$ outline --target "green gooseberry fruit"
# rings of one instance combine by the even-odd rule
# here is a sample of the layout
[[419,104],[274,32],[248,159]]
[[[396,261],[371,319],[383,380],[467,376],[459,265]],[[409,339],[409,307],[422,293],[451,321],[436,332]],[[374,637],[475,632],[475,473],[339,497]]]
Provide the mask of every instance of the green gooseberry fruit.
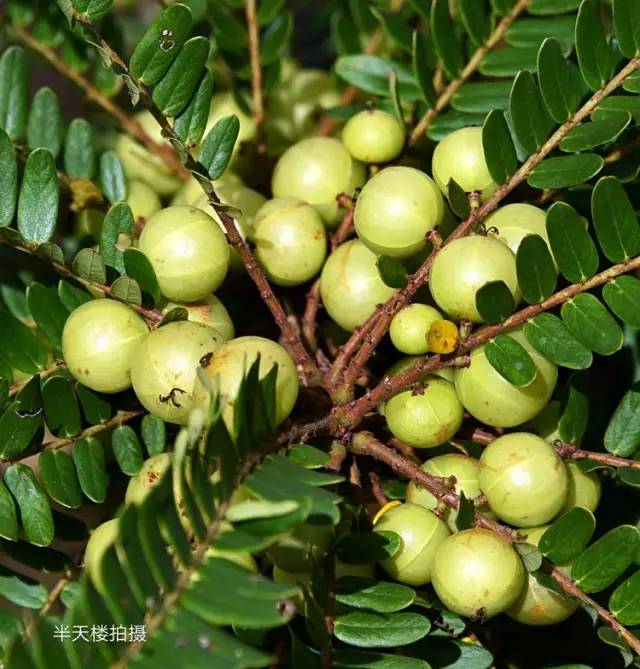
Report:
[[524,203],[514,203],[498,208],[489,216],[485,220],[486,230],[493,228],[497,229],[496,236],[511,249],[515,255],[523,239],[528,235],[538,235],[543,238],[551,253],[551,248],[546,228],[546,212],[538,207]]
[[414,255],[425,246],[427,233],[441,222],[444,214],[444,201],[431,177],[413,167],[393,166],[381,170],[365,184],[357,200],[354,212],[354,224],[356,232],[361,241],[375,253],[400,258],[404,258]]
[[354,161],[349,153],[339,140],[325,137],[313,137],[301,141],[288,148],[278,160],[272,176],[272,190],[274,197],[296,197],[307,202],[317,209],[328,227],[335,227],[342,217],[342,211],[335,198],[342,193],[350,195],[365,182],[365,174],[362,165]]
[[325,259],[327,246],[325,226],[319,214],[312,206],[297,198],[289,197],[271,199],[256,214],[254,223],[253,238],[256,258],[272,283],[283,286],[292,286],[302,284],[314,277],[321,269]]
[[125,495],[125,504],[141,504],[149,493],[160,481],[167,470],[171,467],[172,461],[172,453],[168,452],[164,452],[146,459],[141,468],[137,474],[131,478],[128,484]]
[[521,593],[526,583],[525,569],[520,558],[509,542],[489,530],[478,528],[472,528],[452,535],[442,544],[434,560],[432,581],[437,596],[448,609],[460,615],[474,617],[490,618],[508,609]]
[[520,301],[515,256],[507,246],[494,238],[478,235],[456,239],[444,246],[435,258],[430,272],[429,287],[436,304],[452,318],[469,320],[476,323],[482,323],[483,319],[476,307],[476,294],[485,284],[495,281],[503,281],[511,293],[516,304]]
[[[219,390],[225,407],[223,415],[228,428],[233,434],[233,405],[243,378],[253,362],[260,356],[259,373],[260,379],[267,375],[275,364],[278,368],[276,382],[276,421],[278,425],[288,417],[296,403],[299,387],[296,365],[287,351],[274,341],[258,336],[244,336],[229,341],[217,350],[204,370],[214,390]],[[210,401],[210,390],[198,381],[195,388],[194,405],[207,409]]]
[[568,477],[568,491],[565,504],[562,509],[563,514],[577,506],[585,508],[594,513],[599,504],[601,496],[601,483],[597,471],[584,472],[577,463],[569,461],[566,465]]
[[498,186],[491,176],[485,158],[482,137],[482,127],[467,127],[452,132],[437,145],[434,151],[432,161],[432,171],[434,179],[443,193],[447,194],[449,181],[453,179],[466,192],[479,192],[483,201],[494,193]]
[[463,408],[457,396],[454,385],[443,379],[433,375],[424,380],[424,388],[416,390],[409,389],[396,394],[386,402],[385,415],[387,426],[394,436],[403,442],[418,448],[431,448],[447,442],[460,428],[463,418]]
[[[535,626],[543,626],[561,623],[571,616],[579,606],[579,602],[568,598],[545,587],[539,583],[534,574],[528,572],[526,585],[514,603],[506,612],[508,616],[523,624]],[[526,532],[521,532],[525,537],[527,543],[536,546],[549,526],[534,528]],[[566,575],[570,576],[571,562],[557,567]]]
[[410,355],[422,355],[429,351],[427,339],[428,332],[435,321],[442,319],[442,314],[434,308],[424,304],[414,303],[400,310],[392,319],[389,332],[392,343],[400,352]]
[[397,553],[380,563],[385,572],[393,579],[409,585],[419,586],[429,583],[432,578],[432,570],[435,557],[450,533],[446,524],[432,512],[417,504],[405,503],[390,508],[379,518],[374,527],[374,532],[394,532],[401,537],[401,546]]
[[138,247],[148,258],[156,274],[162,294],[170,300],[185,302],[203,299],[216,290],[223,282],[229,268],[230,250],[225,236],[213,219],[200,209],[183,206],[165,208],[150,218],[144,227],[139,239]]
[[[161,196],[171,196],[182,185],[182,181],[167,165],[161,156],[151,151],[126,134],[122,134],[117,137],[114,149],[121,161],[126,175],[128,179],[138,179],[148,184]],[[170,145],[162,135],[160,126],[150,112],[145,111],[138,114],[133,117],[142,127],[146,134],[159,145],[165,145],[170,148]]]
[[115,393],[130,388],[132,356],[139,342],[148,332],[148,328],[140,316],[123,303],[108,299],[87,301],[73,311],[64,325],[62,336],[62,352],[67,368],[76,380],[92,390],[105,393]]
[[522,424],[536,416],[546,405],[554,391],[558,376],[557,366],[536,352],[520,330],[508,333],[527,350],[536,368],[536,376],[531,384],[519,387],[512,385],[497,372],[486,358],[484,346],[471,352],[471,364],[465,368],[455,369],[454,380],[457,393],[465,409],[475,418],[484,424],[496,427],[513,427]]
[[169,323],[149,333],[141,342],[134,353],[131,371],[133,389],[142,405],[151,413],[167,422],[185,425],[191,412],[193,403],[193,392],[199,366],[207,364],[212,355],[224,342],[223,337],[215,330],[203,324],[187,320]]
[[317,524],[305,523],[296,528],[292,533],[280,539],[269,548],[268,554],[273,563],[281,569],[290,573],[303,573],[310,572],[314,561],[324,556],[334,536],[334,527],[330,524]]
[[553,447],[541,437],[526,432],[516,432],[499,437],[486,447],[479,460],[480,474],[479,483],[491,509],[501,520],[518,527],[533,527],[548,522],[560,512],[566,502],[568,489],[568,476],[566,466]]
[[[422,470],[433,476],[441,478],[448,478],[454,476],[456,480],[455,490],[456,494],[463,492],[466,498],[470,500],[477,498],[481,493],[479,483],[479,465],[476,459],[462,454],[454,453],[437,456],[429,459],[421,466]],[[412,481],[408,484],[406,498],[408,502],[418,504],[430,510],[434,510],[438,505],[438,500],[429,491]],[[442,516],[443,520],[447,523],[452,532],[457,532],[456,522],[457,510],[448,507]]]
[[85,549],[84,558],[84,565],[87,572],[90,575],[96,586],[100,587],[101,581],[99,574],[99,566],[102,558],[111,545],[115,544],[118,534],[119,520],[115,518],[103,523],[92,530]]
[[328,258],[322,270],[320,281],[320,290],[323,304],[329,315],[340,327],[350,332],[363,323],[372,315],[378,305],[384,303],[395,294],[395,290],[385,284],[380,276],[377,265],[377,256],[372,252],[359,240],[351,240],[339,246]]
[[127,197],[126,201],[132,212],[134,220],[142,219],[146,220],[162,209],[162,204],[158,195],[154,189],[146,183],[138,179],[131,179],[127,185]]
[[[193,206],[201,199],[204,193],[199,181],[195,177],[190,176],[181,188],[176,192],[171,201],[172,206],[182,205]],[[217,194],[219,188],[225,184],[244,186],[242,179],[231,171],[227,170],[222,177],[212,182]]]
[[206,298],[197,302],[183,303],[167,302],[165,306],[162,310],[163,316],[175,308],[184,308],[187,312],[189,321],[206,325],[215,330],[227,341],[233,338],[235,334],[235,327],[231,318],[224,304],[215,295],[211,295]]
[[368,109],[355,114],[345,125],[342,134],[342,141],[353,158],[362,162],[379,164],[389,162],[399,155],[404,145],[406,133],[403,124],[393,115],[382,110]]

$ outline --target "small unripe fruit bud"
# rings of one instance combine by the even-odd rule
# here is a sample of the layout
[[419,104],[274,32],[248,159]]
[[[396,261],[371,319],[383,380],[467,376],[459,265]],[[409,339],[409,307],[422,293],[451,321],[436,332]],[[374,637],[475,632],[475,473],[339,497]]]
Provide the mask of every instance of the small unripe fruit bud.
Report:
[[355,159],[367,163],[386,163],[398,156],[402,150],[405,140],[405,128],[395,116],[384,111],[372,109],[360,112],[355,115],[345,124],[342,135],[342,141],[347,149]]
[[229,268],[230,252],[226,237],[214,220],[203,211],[196,208],[180,206],[166,208],[157,213],[148,220],[140,236],[138,247],[148,258],[156,274],[162,294],[170,300],[185,302],[200,300],[206,297],[222,284]]
[[65,323],[62,336],[62,353],[68,369],[75,379],[92,390],[107,393],[120,392],[130,387],[132,355],[140,340],[149,332],[143,319],[125,304],[108,299],[88,301],[74,310]]
[[442,315],[434,308],[424,304],[414,303],[400,310],[392,319],[389,332],[392,343],[400,352],[410,355],[421,355],[429,352],[428,336],[431,326],[437,321],[442,319]]
[[442,221],[444,214],[444,201],[433,180],[423,172],[410,167],[395,166],[383,169],[366,183],[357,199],[354,215],[354,222],[356,233],[363,243],[375,253],[400,258],[404,258],[414,255],[425,246],[427,233]]

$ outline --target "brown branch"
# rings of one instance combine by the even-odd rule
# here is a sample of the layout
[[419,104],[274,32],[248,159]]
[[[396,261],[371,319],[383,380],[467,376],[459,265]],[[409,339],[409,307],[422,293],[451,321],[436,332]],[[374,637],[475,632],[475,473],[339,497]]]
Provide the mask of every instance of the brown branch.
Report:
[[339,226],[331,237],[331,245],[330,243],[331,252],[335,251],[337,247],[347,240],[354,231],[354,204],[351,198],[348,198],[349,206]]
[[504,16],[486,42],[476,50],[458,77],[449,83],[438,98],[434,106],[425,113],[413,130],[409,138],[409,145],[415,144],[422,138],[433,121],[449,104],[462,85],[474,74],[488,53],[496,47],[502,40],[507,31],[515,20],[527,7],[529,0],[519,0],[509,13]]
[[273,291],[267,279],[241,235],[232,218],[224,208],[205,170],[186,149],[176,134],[168,120],[153,101],[149,89],[140,81],[134,77],[118,53],[114,51],[88,19],[74,8],[73,17],[94,39],[107,54],[118,70],[128,76],[139,91],[141,101],[162,128],[164,135],[172,140],[174,144],[184,148],[185,165],[198,181],[223,225],[229,241],[240,257],[246,270],[258,288],[261,297],[268,307],[286,342],[289,346],[301,377],[308,385],[320,385],[322,376],[316,362],[307,350],[295,329],[288,320],[285,310]]
[[245,0],[244,5],[248,31],[250,64],[251,70],[251,82],[253,106],[253,117],[259,133],[261,132],[261,128],[264,120],[264,98],[262,76],[262,70],[260,54],[260,39],[256,8],[256,0]]
[[38,621],[47,615],[58,599],[64,589],[71,579],[71,575],[68,571],[64,576],[57,581],[54,586],[49,592],[47,599],[37,614],[34,615],[25,629],[22,636],[23,640],[26,641],[31,638],[36,628]]
[[318,343],[316,334],[317,320],[317,315],[321,305],[320,294],[320,282],[318,278],[313,284],[307,295],[307,299],[302,321],[302,331],[305,339],[310,350],[314,351],[318,351]]
[[373,496],[378,504],[382,507],[389,502],[384,492],[379,476],[374,472],[369,472],[369,478],[371,485],[371,489]]
[[78,71],[70,66],[52,49],[39,41],[29,32],[22,27],[14,24],[12,28],[17,36],[25,45],[45,58],[55,69],[81,89],[91,101],[115,118],[123,130],[143,144],[153,155],[159,155],[168,167],[180,177],[185,180],[189,175],[170,146],[156,142],[146,133],[141,125],[136,119],[132,118],[110,98],[104,95],[87,79]]

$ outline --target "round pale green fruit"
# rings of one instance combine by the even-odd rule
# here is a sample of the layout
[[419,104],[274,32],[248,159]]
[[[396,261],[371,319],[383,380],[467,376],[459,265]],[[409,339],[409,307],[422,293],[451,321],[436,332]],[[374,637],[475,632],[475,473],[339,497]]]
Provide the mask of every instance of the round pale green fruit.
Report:
[[457,130],[451,133],[436,146],[432,160],[432,171],[434,179],[443,193],[447,194],[449,181],[453,179],[466,192],[475,192],[480,193],[482,200],[486,199],[494,193],[498,185],[492,178],[489,172],[484,153],[482,138],[482,127],[469,127]]
[[340,327],[350,332],[363,323],[372,315],[378,305],[384,303],[395,294],[395,290],[385,284],[380,276],[377,265],[377,256],[372,252],[359,240],[351,240],[339,246],[328,258],[322,270],[320,281],[320,289],[323,304],[329,315]]
[[207,364],[214,352],[224,343],[224,339],[217,331],[206,325],[187,320],[172,322],[151,332],[142,340],[134,353],[131,371],[133,389],[142,405],[151,413],[167,422],[186,425],[193,405],[193,394],[198,368]]
[[312,206],[297,198],[289,197],[271,199],[256,214],[253,233],[256,258],[270,281],[276,285],[289,286],[299,285],[313,278],[321,269],[325,259],[327,246],[325,226],[319,214]]
[[399,258],[404,258],[414,255],[425,246],[427,233],[441,222],[444,215],[444,201],[434,182],[428,175],[412,167],[394,166],[383,169],[366,183],[357,200],[354,212],[354,224],[357,235],[366,246],[376,253]]
[[435,557],[450,533],[446,524],[432,512],[416,504],[406,503],[387,509],[374,525],[374,532],[394,532],[401,536],[401,546],[396,554],[380,563],[385,572],[393,579],[409,585],[419,586],[429,583],[432,578],[432,570]]
[[102,580],[99,575],[99,565],[104,555],[111,545],[115,544],[118,534],[119,520],[115,518],[103,523],[92,530],[85,549],[84,558],[84,565],[87,572],[91,577],[95,585],[100,586]]
[[551,248],[546,228],[546,212],[538,207],[524,203],[514,203],[496,209],[490,216],[485,219],[485,225],[487,230],[494,228],[498,231],[494,234],[516,254],[523,239],[528,235],[538,235],[543,238],[551,253]]
[[362,165],[354,161],[342,143],[336,139],[323,137],[315,137],[300,141],[289,148],[279,159],[272,176],[272,190],[274,197],[296,197],[307,202],[317,209],[328,227],[334,227],[340,220],[343,212],[336,200],[337,196],[343,193],[350,195],[365,182],[365,173]]
[[[180,205],[193,206],[203,197],[203,189],[199,182],[194,176],[190,176],[181,188],[176,192],[171,201],[172,206]],[[221,178],[211,182],[217,194],[219,189],[225,185],[233,185],[244,186],[242,179],[234,173],[227,170]]]
[[229,269],[230,255],[229,245],[224,234],[213,219],[200,209],[183,206],[165,208],[150,218],[144,227],[139,239],[138,247],[148,258],[156,274],[161,292],[167,299],[182,302],[196,301],[205,298],[217,289],[223,282]]
[[371,109],[362,111],[353,116],[345,125],[342,134],[342,141],[353,158],[362,162],[379,164],[389,162],[399,155],[404,145],[406,133],[404,127],[395,116],[384,111]]
[[409,389],[395,395],[385,403],[385,415],[387,426],[394,436],[403,442],[418,448],[431,448],[447,442],[460,428],[463,418],[463,408],[457,396],[454,385],[444,379],[434,376],[430,376],[422,382],[424,386],[416,390]]
[[[122,134],[116,139],[115,150],[122,163],[126,175],[129,180],[136,179],[143,181],[153,188],[159,196],[170,196],[181,186],[182,181],[167,165],[161,156],[151,151],[128,135]],[[166,146],[170,150],[170,144],[162,137],[159,125],[150,112],[144,111],[134,117],[137,122],[141,125],[146,134],[158,144]]]
[[512,385],[495,370],[486,357],[484,346],[472,351],[470,365],[465,368],[455,369],[454,380],[457,393],[465,409],[475,418],[481,422],[494,427],[513,427],[522,424],[536,416],[546,405],[554,391],[558,376],[557,367],[533,349],[520,330],[508,333],[527,350],[536,368],[536,376],[529,385],[520,387]]
[[[572,600],[541,585],[532,573],[528,573],[526,585],[515,602],[506,612],[510,617],[523,624],[535,626],[543,626],[561,623],[571,616],[579,608],[578,600]],[[547,529],[547,526],[532,529],[527,532],[521,532],[525,537],[527,543],[537,546],[540,539]],[[569,576],[571,564],[559,565],[559,569]]]
[[216,330],[226,342],[233,338],[235,334],[235,327],[227,310],[223,303],[215,295],[211,295],[206,298],[197,302],[183,303],[167,302],[162,311],[163,315],[177,308],[184,308],[187,312],[189,321],[206,325]]
[[474,528],[451,535],[441,546],[434,560],[432,582],[437,595],[444,605],[450,610],[462,616],[487,619],[507,610],[519,596],[526,584],[526,576],[523,564],[513,547],[504,539],[489,530]]
[[400,310],[392,319],[389,332],[392,343],[399,352],[411,355],[421,355],[429,352],[428,337],[429,331],[434,322],[442,319],[442,314],[434,308],[424,304],[414,303]]
[[159,211],[162,207],[161,201],[155,190],[145,182],[137,179],[131,179],[127,185],[127,197],[126,201],[132,212],[134,221],[141,219],[146,220]]
[[334,527],[330,524],[318,525],[307,523],[296,528],[291,534],[284,537],[271,546],[268,552],[269,557],[278,568],[290,573],[303,573],[311,571],[313,561],[321,558],[325,555],[334,535]]
[[[279,425],[288,417],[296,403],[299,387],[296,365],[287,351],[274,341],[259,336],[245,336],[231,340],[217,350],[204,370],[214,390],[218,389],[225,407],[223,413],[228,429],[232,432],[234,402],[245,374],[256,359],[260,355],[259,374],[261,379],[269,373],[274,365],[277,366],[276,389],[276,421]],[[196,382],[194,406],[201,406],[206,409],[209,405],[210,391],[200,382]]]
[[146,459],[139,472],[131,478],[128,484],[125,495],[125,504],[141,504],[150,492],[160,481],[167,470],[171,467],[172,461],[172,454],[168,452],[164,452]]
[[516,432],[499,437],[486,447],[479,460],[480,472],[479,483],[491,509],[501,520],[518,527],[532,527],[546,523],[555,517],[565,505],[568,489],[568,476],[566,466],[553,447],[541,437],[526,432]]
[[86,302],[73,311],[65,323],[62,335],[62,352],[67,368],[74,378],[87,387],[98,392],[113,393],[123,391],[131,386],[131,374],[132,356],[139,342],[148,332],[148,328],[140,316],[127,306],[114,300],[104,299]]
[[476,307],[476,294],[487,282],[504,281],[516,304],[520,301],[515,257],[513,253],[506,245],[491,237],[475,235],[454,240],[443,247],[434,259],[429,279],[429,287],[436,304],[451,317],[457,319],[464,319],[477,323],[482,323],[483,319]]
[[[433,476],[441,478],[448,478],[454,476],[456,480],[455,491],[457,495],[462,492],[469,501],[481,495],[479,483],[479,468],[478,461],[474,458],[461,454],[454,453],[437,456],[429,459],[421,466],[422,470]],[[435,510],[439,502],[430,492],[412,481],[408,485],[406,498],[408,502],[418,504],[430,510]],[[447,508],[442,517],[453,533],[457,531],[456,525],[457,509]]]
[[579,467],[578,463],[569,461],[566,465],[568,477],[568,492],[565,504],[562,511],[564,513],[577,506],[585,508],[594,513],[599,504],[601,496],[601,483],[596,471],[585,472]]

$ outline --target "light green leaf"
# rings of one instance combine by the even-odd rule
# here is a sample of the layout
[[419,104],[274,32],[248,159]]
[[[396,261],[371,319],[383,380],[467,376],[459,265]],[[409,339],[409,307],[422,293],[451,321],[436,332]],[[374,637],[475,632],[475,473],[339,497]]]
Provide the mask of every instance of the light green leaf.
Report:
[[40,148],[33,151],[27,158],[18,204],[18,230],[27,241],[39,243],[47,242],[52,238],[57,220],[59,196],[57,174],[54,160],[52,154],[46,149]]

